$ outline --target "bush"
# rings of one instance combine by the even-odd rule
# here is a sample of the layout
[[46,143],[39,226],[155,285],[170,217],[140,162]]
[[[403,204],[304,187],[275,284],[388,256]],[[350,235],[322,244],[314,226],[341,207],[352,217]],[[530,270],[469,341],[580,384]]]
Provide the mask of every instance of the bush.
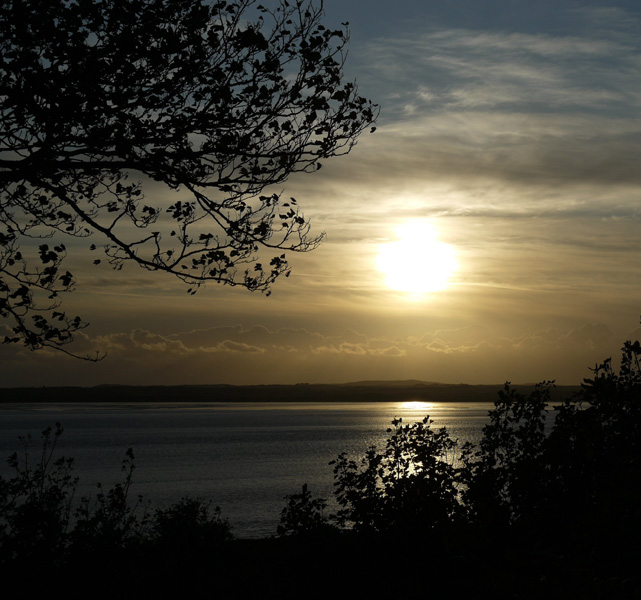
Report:
[[281,511],[280,522],[277,528],[278,536],[316,534],[327,533],[335,530],[329,519],[324,513],[328,503],[322,498],[313,498],[307,484],[303,484],[301,493],[286,496],[287,506]]
[[402,419],[393,419],[385,447],[381,452],[372,446],[358,463],[342,452],[332,464],[334,471],[336,500],[341,507],[337,515],[338,522],[355,530],[369,532],[420,530],[433,529],[457,519],[460,512],[457,484],[457,470],[454,465],[457,442],[452,439],[445,428],[435,431],[431,427],[433,422],[427,417],[420,422],[403,426]]
[[[230,524],[222,519],[218,506],[212,512],[209,503],[186,497],[165,509],[151,510],[139,495],[132,503],[130,492],[135,465],[133,451],[128,449],[122,463],[123,481],[106,490],[98,483],[95,497],[84,497],[74,502],[79,479],[73,475],[73,459],[54,457],[57,442],[64,430],[58,422],[54,430],[50,427],[42,431],[42,450],[34,462],[30,437],[19,438],[23,445],[23,454],[13,453],[7,461],[14,474],[8,478],[0,477],[0,568],[27,575],[35,565],[44,576],[68,568],[77,571],[75,578],[110,571],[124,580],[138,576],[132,573],[141,567],[142,556],[149,553],[169,565],[190,562],[196,555],[199,560],[209,552],[232,539]],[[157,564],[148,567],[157,569]]]
[[533,392],[526,396],[516,391],[508,382],[498,394],[499,398],[489,416],[489,423],[485,426],[478,447],[468,443],[462,449],[462,465],[459,471],[459,482],[462,492],[462,501],[470,521],[500,526],[528,518],[537,502],[535,498],[540,490],[540,482],[547,468],[543,460],[546,449],[546,425],[552,382],[539,383]]
[[171,551],[180,553],[196,548],[201,549],[224,542],[230,541],[232,537],[229,522],[221,517],[221,509],[217,506],[211,510],[211,503],[188,497],[183,497],[180,501],[165,509],[157,509],[154,515],[152,527],[152,537],[159,544],[171,549]]
[[592,369],[593,377],[584,380],[581,390],[553,409],[551,402],[552,381],[541,382],[528,396],[520,393],[507,382],[500,392],[478,445],[465,444],[457,457],[458,445],[445,428],[434,430],[430,418],[405,426],[401,419],[394,419],[384,449],[370,448],[357,460],[342,452],[333,462],[337,515],[322,516],[327,503],[321,499],[313,500],[305,485],[302,494],[288,496],[288,506],[282,511],[279,533],[306,533],[324,522],[335,521],[341,529],[362,533],[423,533],[454,526],[481,527],[487,532],[510,531],[509,535],[532,535],[539,545],[567,543],[569,539],[599,539],[606,545],[617,536],[628,537],[641,530],[641,515],[637,501],[641,493],[641,343],[624,343],[620,370],[616,373],[610,359]]
[[[527,396],[506,383],[500,393],[478,444],[465,444],[457,457],[457,444],[445,429],[434,430],[429,418],[408,426],[394,418],[383,450],[371,447],[358,459],[342,453],[333,462],[338,513],[326,518],[337,523],[346,543],[351,542],[365,558],[353,588],[369,585],[375,594],[386,595],[385,578],[371,568],[371,554],[400,548],[411,549],[411,561],[430,565],[439,573],[440,593],[465,590],[464,596],[539,598],[543,597],[620,598],[641,597],[638,539],[641,532],[641,410],[641,343],[624,343],[620,369],[616,373],[609,359],[592,369],[592,377],[584,380],[580,391],[553,408],[551,401],[553,382],[542,382]],[[302,494],[291,496],[282,514],[281,531],[304,534],[316,527],[324,500],[312,501],[306,486]],[[424,594],[424,578],[403,577],[404,590]],[[335,557],[342,544],[321,549]],[[407,568],[397,564],[389,570]]]
[[14,475],[7,479],[0,475],[0,561],[35,561],[55,564],[64,558],[69,538],[69,529],[73,498],[79,479],[73,476],[73,460],[62,457],[53,459],[57,443],[64,430],[57,422],[55,431],[50,427],[41,432],[42,448],[40,454],[34,459],[31,450],[31,436],[19,437],[24,449],[20,455],[16,452],[10,455],[7,461]]

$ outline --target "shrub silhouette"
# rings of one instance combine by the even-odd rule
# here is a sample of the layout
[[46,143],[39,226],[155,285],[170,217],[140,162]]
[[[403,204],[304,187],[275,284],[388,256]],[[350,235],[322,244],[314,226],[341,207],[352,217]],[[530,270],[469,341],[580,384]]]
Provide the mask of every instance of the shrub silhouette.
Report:
[[[112,572],[113,580],[103,581],[103,591],[118,592],[121,596],[127,587],[141,582],[158,587],[179,567],[203,565],[220,548],[233,539],[229,522],[221,518],[219,508],[211,509],[208,502],[186,497],[167,508],[152,510],[139,496],[131,501],[130,492],[135,465],[133,451],[128,449],[122,463],[123,481],[106,490],[98,483],[95,497],[84,497],[74,502],[79,480],[73,473],[73,458],[54,458],[57,442],[64,430],[58,422],[54,429],[50,427],[41,432],[42,448],[34,460],[31,437],[20,438],[23,445],[22,454],[14,453],[7,459],[13,474],[7,478],[0,476],[0,571],[26,579],[31,587],[45,586],[49,577],[59,577],[65,573],[81,586]],[[35,581],[30,575],[35,567],[41,578]],[[155,583],[148,582],[152,572]]]
[[483,435],[477,448],[469,443],[464,446],[462,452],[462,466],[459,470],[462,500],[469,520],[499,526],[519,521],[531,514],[543,472],[547,469],[543,457],[546,452],[546,434],[545,429],[552,382],[544,382],[537,385],[534,391],[527,396],[523,395],[506,383],[489,415],[489,423],[483,428]]
[[[333,462],[338,513],[327,518],[336,523],[357,554],[363,552],[358,585],[369,582],[373,594],[395,593],[396,589],[386,589],[372,565],[371,552],[385,553],[398,548],[412,549],[412,557],[440,572],[435,592],[451,593],[464,590],[463,597],[576,598],[641,598],[641,582],[638,572],[641,513],[637,502],[641,494],[641,343],[625,341],[619,371],[615,372],[609,359],[596,366],[579,391],[556,406],[551,405],[553,382],[542,382],[527,396],[507,383],[500,392],[478,444],[464,444],[460,449],[446,429],[434,430],[429,417],[410,426],[395,418],[382,451],[372,446],[358,459],[342,453]],[[313,513],[311,497],[296,496],[282,515],[291,516],[292,507]],[[424,580],[410,577],[402,580],[406,593],[424,592]],[[291,531],[303,540],[307,522],[314,528],[313,520],[298,519]],[[323,550],[335,554],[340,545]],[[324,500],[316,499],[317,506],[324,506]],[[396,570],[407,566],[395,563]]]
[[343,526],[351,526],[355,531],[378,532],[389,530],[401,531],[433,528],[456,519],[460,511],[458,499],[457,476],[454,460],[457,442],[452,439],[445,427],[435,432],[431,427],[433,422],[427,417],[420,422],[404,425],[401,419],[393,419],[384,450],[380,452],[374,447],[370,448],[358,463],[342,452],[331,464],[334,470],[336,499],[341,508],[337,515],[337,522]]
[[23,448],[22,454],[12,453],[7,460],[13,474],[8,480],[0,475],[0,560],[4,562],[13,560],[38,561],[42,563],[57,562],[66,550],[73,499],[78,480],[72,473],[74,459],[54,458],[57,441],[64,431],[58,422],[54,431],[50,426],[42,432],[42,448],[39,456],[34,457],[31,452],[32,442],[30,436],[20,437]]
[[230,523],[221,517],[221,511],[219,507],[211,508],[211,503],[184,496],[181,500],[165,509],[156,509],[151,530],[152,539],[159,544],[179,553],[194,547],[202,548],[232,540]]
[[[10,455],[11,476],[0,478],[0,568],[26,578],[36,565],[44,583],[48,577],[81,573],[87,582],[111,572],[110,591],[120,593],[127,584],[132,594],[154,591],[201,594],[217,591],[221,597],[238,597],[239,578],[245,591],[257,592],[262,583],[242,577],[248,568],[260,573],[266,582],[297,593],[313,573],[353,559],[367,576],[373,593],[380,592],[371,578],[377,575],[370,553],[408,547],[416,558],[437,566],[445,576],[467,578],[460,584],[471,593],[492,592],[498,597],[576,597],[638,597],[641,587],[637,571],[639,555],[641,476],[641,343],[624,343],[620,369],[616,372],[610,359],[596,366],[578,393],[552,407],[553,382],[543,382],[526,396],[507,383],[500,392],[478,444],[460,446],[445,428],[435,429],[429,417],[411,425],[394,418],[383,448],[370,447],[360,458],[342,453],[332,462],[338,513],[328,515],[326,500],[314,497],[306,484],[299,493],[288,496],[278,529],[279,539],[253,545],[232,539],[229,523],[209,503],[187,497],[167,508],[153,510],[139,498],[129,499],[135,457],[130,449],[123,460],[123,482],[74,503],[78,480],[73,473],[73,459],[55,457],[56,444],[63,430],[59,424],[42,432],[42,450],[34,455],[30,438],[22,438],[23,452]],[[456,566],[463,561],[471,573],[461,574]],[[284,568],[290,580],[281,582],[279,568]],[[422,580],[418,580],[410,591],[422,591]]]
[[128,498],[135,467],[133,450],[129,447],[122,462],[121,470],[124,475],[124,481],[105,491],[101,483],[96,484],[98,491],[95,498],[83,497],[75,512],[75,524],[70,541],[75,552],[95,552],[109,553],[118,552],[127,546],[139,544],[149,536],[151,525],[151,517],[140,495],[133,504]]
[[[329,516],[340,528],[358,533],[412,533],[460,526],[496,533],[502,531],[514,535],[531,535],[544,544],[567,544],[571,538],[592,544],[598,539],[604,542],[604,548],[618,536],[638,532],[641,519],[637,503],[641,490],[641,343],[628,341],[624,343],[620,369],[615,373],[610,359],[592,369],[593,377],[584,380],[580,391],[553,408],[551,400],[553,381],[542,382],[526,396],[507,383],[500,391],[478,446],[468,443],[460,447],[445,428],[434,430],[430,418],[408,425],[394,418],[383,450],[371,447],[357,460],[342,452],[333,462],[336,501],[340,507],[336,515]],[[288,496],[288,506],[283,512],[280,532],[303,533],[318,526],[319,507],[326,507],[324,499],[312,500],[305,486],[301,495]]]
[[280,523],[277,528],[278,536],[297,535],[303,535],[327,533],[335,529],[325,512],[328,503],[323,499],[313,498],[307,484],[303,484],[301,493],[286,496],[287,503],[280,516]]
[[499,398],[478,448],[464,448],[461,474],[465,489],[462,495],[471,519],[495,525],[518,524],[531,527],[588,529],[594,532],[600,523],[627,528],[639,521],[636,499],[640,491],[641,458],[641,372],[639,365],[640,344],[625,342],[620,369],[616,374],[609,359],[593,369],[593,378],[585,379],[579,392],[566,400],[549,415],[551,381],[540,384],[530,396],[525,397],[506,385]]

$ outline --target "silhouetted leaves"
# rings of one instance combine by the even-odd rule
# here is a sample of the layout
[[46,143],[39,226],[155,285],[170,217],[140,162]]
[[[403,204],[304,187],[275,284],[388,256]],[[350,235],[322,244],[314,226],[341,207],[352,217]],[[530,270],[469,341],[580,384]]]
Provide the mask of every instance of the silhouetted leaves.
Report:
[[[500,392],[478,445],[468,444],[460,450],[446,429],[434,429],[430,418],[408,425],[394,418],[383,448],[369,447],[361,457],[340,453],[333,464],[338,514],[327,514],[328,501],[313,497],[307,485],[287,498],[275,539],[246,544],[232,542],[229,525],[208,502],[186,498],[169,507],[153,511],[139,499],[130,499],[134,452],[128,451],[123,461],[124,481],[73,504],[76,487],[72,460],[54,455],[62,427],[42,432],[42,450],[34,459],[29,438],[22,439],[23,453],[9,456],[10,477],[0,477],[0,567],[12,575],[28,573],[36,563],[40,573],[85,575],[90,582],[102,572],[114,573],[113,586],[132,585],[132,593],[153,590],[238,597],[241,590],[277,589],[280,597],[296,597],[317,573],[329,573],[314,589],[324,596],[337,590],[332,569],[342,569],[339,589],[378,595],[395,592],[400,582],[408,596],[425,592],[424,572],[414,565],[427,565],[439,575],[431,589],[445,594],[465,590],[464,596],[622,598],[638,598],[641,585],[638,575],[641,479],[641,343],[625,342],[618,372],[609,359],[596,366],[579,393],[553,406],[553,382],[544,382],[526,396],[507,383]],[[381,575],[382,558],[399,578]],[[248,572],[261,574],[258,578],[246,578]]]
[[326,533],[334,529],[325,513],[327,506],[326,500],[319,498],[313,498],[307,484],[303,484],[301,493],[286,496],[287,505],[281,512],[280,523],[277,529],[278,535],[308,535]]
[[[23,0],[0,5],[0,94],[2,115],[0,137],[0,316],[13,322],[15,336],[6,336],[8,341],[20,340],[31,349],[64,347],[85,324],[74,319],[34,329],[27,315],[41,311],[44,325],[58,305],[57,294],[73,289],[73,279],[59,273],[66,251],[63,245],[42,244],[22,254],[18,247],[29,238],[99,236],[90,249],[100,247],[115,270],[130,261],[152,272],[164,271],[187,283],[190,294],[209,281],[266,292],[279,276],[290,273],[287,260],[280,260],[268,269],[256,268],[286,250],[307,251],[319,245],[322,235],[312,236],[308,222],[297,208],[281,212],[279,194],[263,195],[267,187],[284,183],[293,172],[316,172],[322,159],[348,153],[358,138],[376,119],[377,107],[359,95],[354,83],[342,83],[348,31],[322,26],[322,4],[311,0],[277,0],[264,7],[251,0],[210,3],[203,0],[132,0],[122,3]],[[130,180],[130,174],[155,181],[183,195],[167,209],[146,203],[140,182]],[[11,294],[26,286],[28,293]]]
[[[74,459],[56,456],[56,447],[63,430],[58,422],[54,430],[50,427],[42,432],[40,453],[34,455],[30,437],[20,438],[23,445],[22,452],[11,454],[7,460],[12,476],[0,478],[0,572],[26,575],[30,569],[37,568],[40,575],[57,573],[69,567],[75,569],[74,578],[89,583],[90,575],[111,570],[120,577],[126,577],[132,560],[141,561],[143,556],[150,555],[172,566],[188,564],[196,559],[207,561],[211,552],[231,541],[231,529],[227,521],[221,518],[219,508],[211,510],[209,503],[186,497],[171,506],[153,511],[139,496],[132,501],[130,492],[135,465],[133,451],[128,449],[122,462],[123,481],[106,490],[99,482],[95,494],[75,499],[79,481],[73,474]],[[31,588],[39,582],[28,582]],[[110,587],[111,583],[107,581],[101,584]]]
[[[440,568],[456,580],[446,580],[445,591],[452,592],[461,584],[470,586],[465,597],[482,590],[497,597],[583,597],[588,598],[637,597],[641,588],[636,566],[639,559],[638,538],[641,533],[641,511],[637,502],[641,494],[641,343],[628,341],[624,344],[619,371],[615,372],[610,359],[598,364],[577,394],[556,405],[552,400],[553,382],[542,382],[527,396],[505,383],[478,444],[466,443],[456,456],[457,444],[444,429],[433,431],[429,418],[409,426],[394,418],[383,449],[371,447],[359,458],[342,453],[332,462],[339,513],[322,518],[337,522],[345,535],[357,535],[367,547],[378,539],[388,553],[399,548],[409,549],[413,558],[434,564],[436,554],[442,558]],[[298,516],[317,516],[308,490],[304,486],[302,494],[290,496],[282,518],[291,525],[280,532],[314,530],[315,520]],[[406,576],[402,583],[417,591],[423,579]]]
[[358,531],[393,531],[427,530],[452,521],[457,517],[459,510],[456,470],[454,464],[456,444],[445,428],[435,431],[431,427],[432,422],[427,416],[423,421],[406,425],[399,419],[393,419],[384,450],[379,451],[372,446],[358,462],[341,453],[331,464],[334,470],[336,499],[342,508],[336,516],[340,524],[352,527]]

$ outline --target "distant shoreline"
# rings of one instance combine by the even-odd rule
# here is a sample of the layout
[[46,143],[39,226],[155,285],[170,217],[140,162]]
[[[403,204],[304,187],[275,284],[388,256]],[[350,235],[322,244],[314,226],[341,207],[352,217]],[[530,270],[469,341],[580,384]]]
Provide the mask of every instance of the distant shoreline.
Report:
[[[0,404],[29,403],[81,403],[180,402],[381,402],[408,401],[441,402],[494,402],[504,384],[488,385],[449,384],[412,381],[374,381],[339,384],[251,385],[229,385],[223,384],[203,385],[165,386],[102,385],[91,387],[68,386],[45,387],[0,388]],[[580,386],[555,386],[551,398],[558,401],[567,398],[580,389]],[[514,388],[526,395],[536,387],[532,384],[513,384]]]

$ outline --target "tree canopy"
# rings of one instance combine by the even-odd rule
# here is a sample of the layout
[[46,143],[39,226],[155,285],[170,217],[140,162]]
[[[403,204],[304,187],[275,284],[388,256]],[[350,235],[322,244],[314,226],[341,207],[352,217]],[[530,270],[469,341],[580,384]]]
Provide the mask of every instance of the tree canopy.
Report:
[[[376,120],[377,106],[359,95],[356,83],[342,81],[349,31],[328,29],[322,23],[322,4],[311,0],[280,0],[264,7],[253,0],[214,1],[194,0],[7,0],[0,6],[0,96],[2,115],[0,135],[0,315],[10,323],[13,333],[3,340],[36,349],[46,346],[62,349],[87,323],[60,310],[58,294],[74,289],[76,277],[63,266],[66,255],[65,236],[86,239],[91,250],[101,251],[116,270],[131,261],[148,270],[169,273],[187,283],[190,294],[208,280],[265,293],[279,276],[290,274],[284,250],[307,251],[317,246],[322,236],[313,235],[294,198],[285,201],[278,188],[292,173],[318,171],[323,159],[350,152],[360,134]],[[177,192],[175,202],[159,206],[144,188],[153,181]]]

